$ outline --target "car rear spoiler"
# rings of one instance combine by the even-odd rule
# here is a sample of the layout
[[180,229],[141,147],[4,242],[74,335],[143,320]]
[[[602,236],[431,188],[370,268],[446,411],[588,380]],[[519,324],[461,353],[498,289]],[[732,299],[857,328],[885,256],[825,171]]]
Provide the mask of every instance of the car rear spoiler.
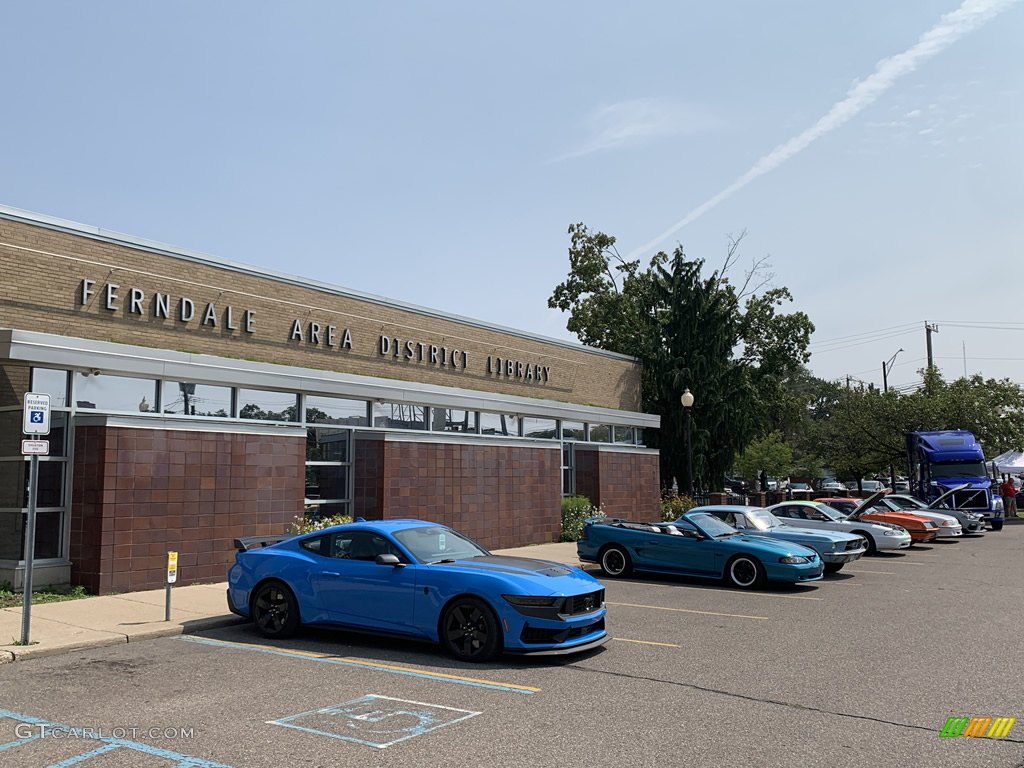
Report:
[[252,536],[242,537],[234,539],[233,544],[237,551],[242,552],[258,547],[263,547],[271,544],[275,544],[293,537],[295,534],[284,534],[277,536]]

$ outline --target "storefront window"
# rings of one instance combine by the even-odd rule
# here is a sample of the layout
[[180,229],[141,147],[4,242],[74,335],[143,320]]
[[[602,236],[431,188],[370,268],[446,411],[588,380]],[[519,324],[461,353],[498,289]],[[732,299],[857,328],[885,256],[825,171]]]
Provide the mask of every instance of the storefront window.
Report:
[[522,421],[523,435],[526,437],[544,439],[557,439],[557,422],[552,419],[545,419],[529,417],[523,417]]
[[80,409],[94,409],[108,411],[147,412],[156,409],[157,382],[155,380],[76,371],[72,383],[72,397],[75,406]]
[[385,402],[385,403],[373,403],[373,426],[378,427],[383,427],[399,429],[424,430],[428,427],[426,421],[428,408],[424,406]]
[[33,368],[31,376],[31,392],[38,394],[49,394],[51,408],[61,408],[68,407],[68,392],[69,372],[65,370],[59,370],[43,368]]
[[349,426],[368,426],[368,405],[367,401],[317,396],[311,396],[305,397],[305,421],[310,424],[333,424]]
[[238,418],[267,421],[296,421],[297,409],[297,396],[293,393],[257,390],[240,388],[238,392]]
[[350,453],[350,430],[318,427],[307,427],[307,461],[323,461],[348,462]]
[[511,436],[518,437],[520,433],[519,417],[512,415],[489,413],[480,413],[481,434],[499,436]]
[[168,382],[163,383],[162,413],[173,414],[224,417],[230,417],[232,406],[232,391],[230,387],[182,382]]

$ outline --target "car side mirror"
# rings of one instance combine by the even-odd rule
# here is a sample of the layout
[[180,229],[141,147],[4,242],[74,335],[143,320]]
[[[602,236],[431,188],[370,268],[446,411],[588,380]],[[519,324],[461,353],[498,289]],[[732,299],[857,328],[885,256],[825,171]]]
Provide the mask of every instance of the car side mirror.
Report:
[[404,565],[395,554],[378,554],[375,559],[375,563],[378,565],[387,565],[395,567],[399,567]]

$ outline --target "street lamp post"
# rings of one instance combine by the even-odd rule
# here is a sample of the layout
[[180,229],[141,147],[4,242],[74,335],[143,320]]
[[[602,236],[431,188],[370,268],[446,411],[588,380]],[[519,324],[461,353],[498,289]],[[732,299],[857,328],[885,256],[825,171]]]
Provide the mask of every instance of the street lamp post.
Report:
[[[898,354],[904,351],[901,347],[888,361],[882,363],[883,383],[883,392],[886,393],[888,392],[887,376],[891,369]],[[890,488],[895,488],[895,473],[893,465],[890,463]]]
[[691,420],[691,410],[694,403],[694,396],[687,387],[681,396],[680,400],[685,413],[685,421],[684,425],[687,456],[687,467],[686,486],[689,497],[693,499],[694,493],[694,483],[692,463]]
[[888,392],[887,376],[893,366],[895,359],[899,353],[904,352],[903,348],[901,348],[886,362],[882,362],[883,386],[883,392]]

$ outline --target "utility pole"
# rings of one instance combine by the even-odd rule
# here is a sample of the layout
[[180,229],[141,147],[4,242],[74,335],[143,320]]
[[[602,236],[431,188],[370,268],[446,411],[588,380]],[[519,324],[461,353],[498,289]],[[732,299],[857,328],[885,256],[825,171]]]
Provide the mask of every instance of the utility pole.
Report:
[[931,325],[926,321],[925,325],[926,335],[927,361],[927,366],[930,372],[934,368],[933,360],[932,344],[931,333],[937,333],[938,329],[937,325]]

